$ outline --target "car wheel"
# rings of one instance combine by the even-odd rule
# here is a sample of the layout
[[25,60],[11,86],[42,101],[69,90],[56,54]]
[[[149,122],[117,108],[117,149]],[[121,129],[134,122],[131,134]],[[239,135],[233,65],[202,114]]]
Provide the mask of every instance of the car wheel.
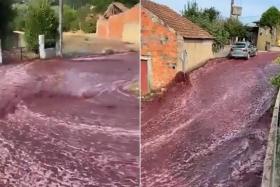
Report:
[[250,58],[250,53],[248,53],[246,59],[249,60]]

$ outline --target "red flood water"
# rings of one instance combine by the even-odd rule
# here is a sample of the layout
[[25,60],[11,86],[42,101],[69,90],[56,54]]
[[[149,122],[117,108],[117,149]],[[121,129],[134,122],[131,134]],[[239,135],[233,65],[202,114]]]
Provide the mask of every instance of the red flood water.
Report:
[[279,65],[271,63],[278,55],[277,53],[261,53],[256,57],[249,60],[229,60],[215,61],[191,73],[190,78],[191,85],[184,85],[178,84],[171,87],[165,96],[150,102],[143,103],[142,112],[142,145],[141,149],[142,155],[142,186],[181,187],[254,187],[260,186],[261,182],[263,164],[266,148],[267,138],[271,120],[271,110],[277,91],[270,83],[270,78],[280,72]]
[[129,85],[138,79],[138,61],[139,55],[135,53],[127,54],[119,54],[103,57],[81,58],[69,60],[51,60],[41,62],[37,61],[25,64],[0,67],[0,107],[1,111],[0,126],[0,186],[139,186],[139,180],[139,108],[138,99],[128,91]]

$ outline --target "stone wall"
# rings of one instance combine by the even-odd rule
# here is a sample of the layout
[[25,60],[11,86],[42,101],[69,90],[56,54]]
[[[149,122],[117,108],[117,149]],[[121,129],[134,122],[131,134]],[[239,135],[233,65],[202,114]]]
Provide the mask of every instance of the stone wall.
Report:
[[177,37],[176,32],[172,29],[168,27],[160,20],[146,9],[142,8],[141,13],[141,56],[146,56],[151,57],[152,80],[153,84],[151,86],[153,90],[158,89],[165,86],[171,82],[174,78],[176,74],[177,70],[177,62],[178,58],[177,57],[178,53],[177,48]]
[[265,49],[266,51],[266,44],[267,42],[270,43],[272,42],[272,38],[271,33],[269,28],[264,28],[260,27],[259,29],[258,38],[257,46],[258,50],[264,51]]

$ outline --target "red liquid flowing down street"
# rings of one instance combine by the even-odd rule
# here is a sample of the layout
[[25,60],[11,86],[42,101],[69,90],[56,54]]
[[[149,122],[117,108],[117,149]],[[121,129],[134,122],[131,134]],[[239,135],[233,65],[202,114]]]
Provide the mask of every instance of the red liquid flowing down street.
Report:
[[235,59],[214,60],[203,67],[190,74],[191,85],[173,85],[165,95],[150,102],[143,103],[142,108],[142,179],[143,186],[180,187],[211,187],[215,186],[232,187],[240,186],[245,187],[260,186],[268,134],[272,115],[271,111],[277,91],[271,84],[270,78],[280,72],[280,66],[271,62],[280,54],[274,53],[261,53],[249,60]]
[[138,99],[128,91],[132,82],[138,80],[138,53],[132,53],[88,58],[40,61],[29,62],[25,64],[0,66],[0,107],[1,111],[0,126],[0,186],[126,186],[138,186],[139,182],[139,108]]

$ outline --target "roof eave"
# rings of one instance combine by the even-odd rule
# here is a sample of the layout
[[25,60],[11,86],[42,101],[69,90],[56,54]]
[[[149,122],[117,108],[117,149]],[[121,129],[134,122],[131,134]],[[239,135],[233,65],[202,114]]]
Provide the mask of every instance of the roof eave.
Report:
[[198,40],[196,39],[203,40],[213,40],[216,38],[214,37],[195,37],[183,36],[184,39],[189,39]]

